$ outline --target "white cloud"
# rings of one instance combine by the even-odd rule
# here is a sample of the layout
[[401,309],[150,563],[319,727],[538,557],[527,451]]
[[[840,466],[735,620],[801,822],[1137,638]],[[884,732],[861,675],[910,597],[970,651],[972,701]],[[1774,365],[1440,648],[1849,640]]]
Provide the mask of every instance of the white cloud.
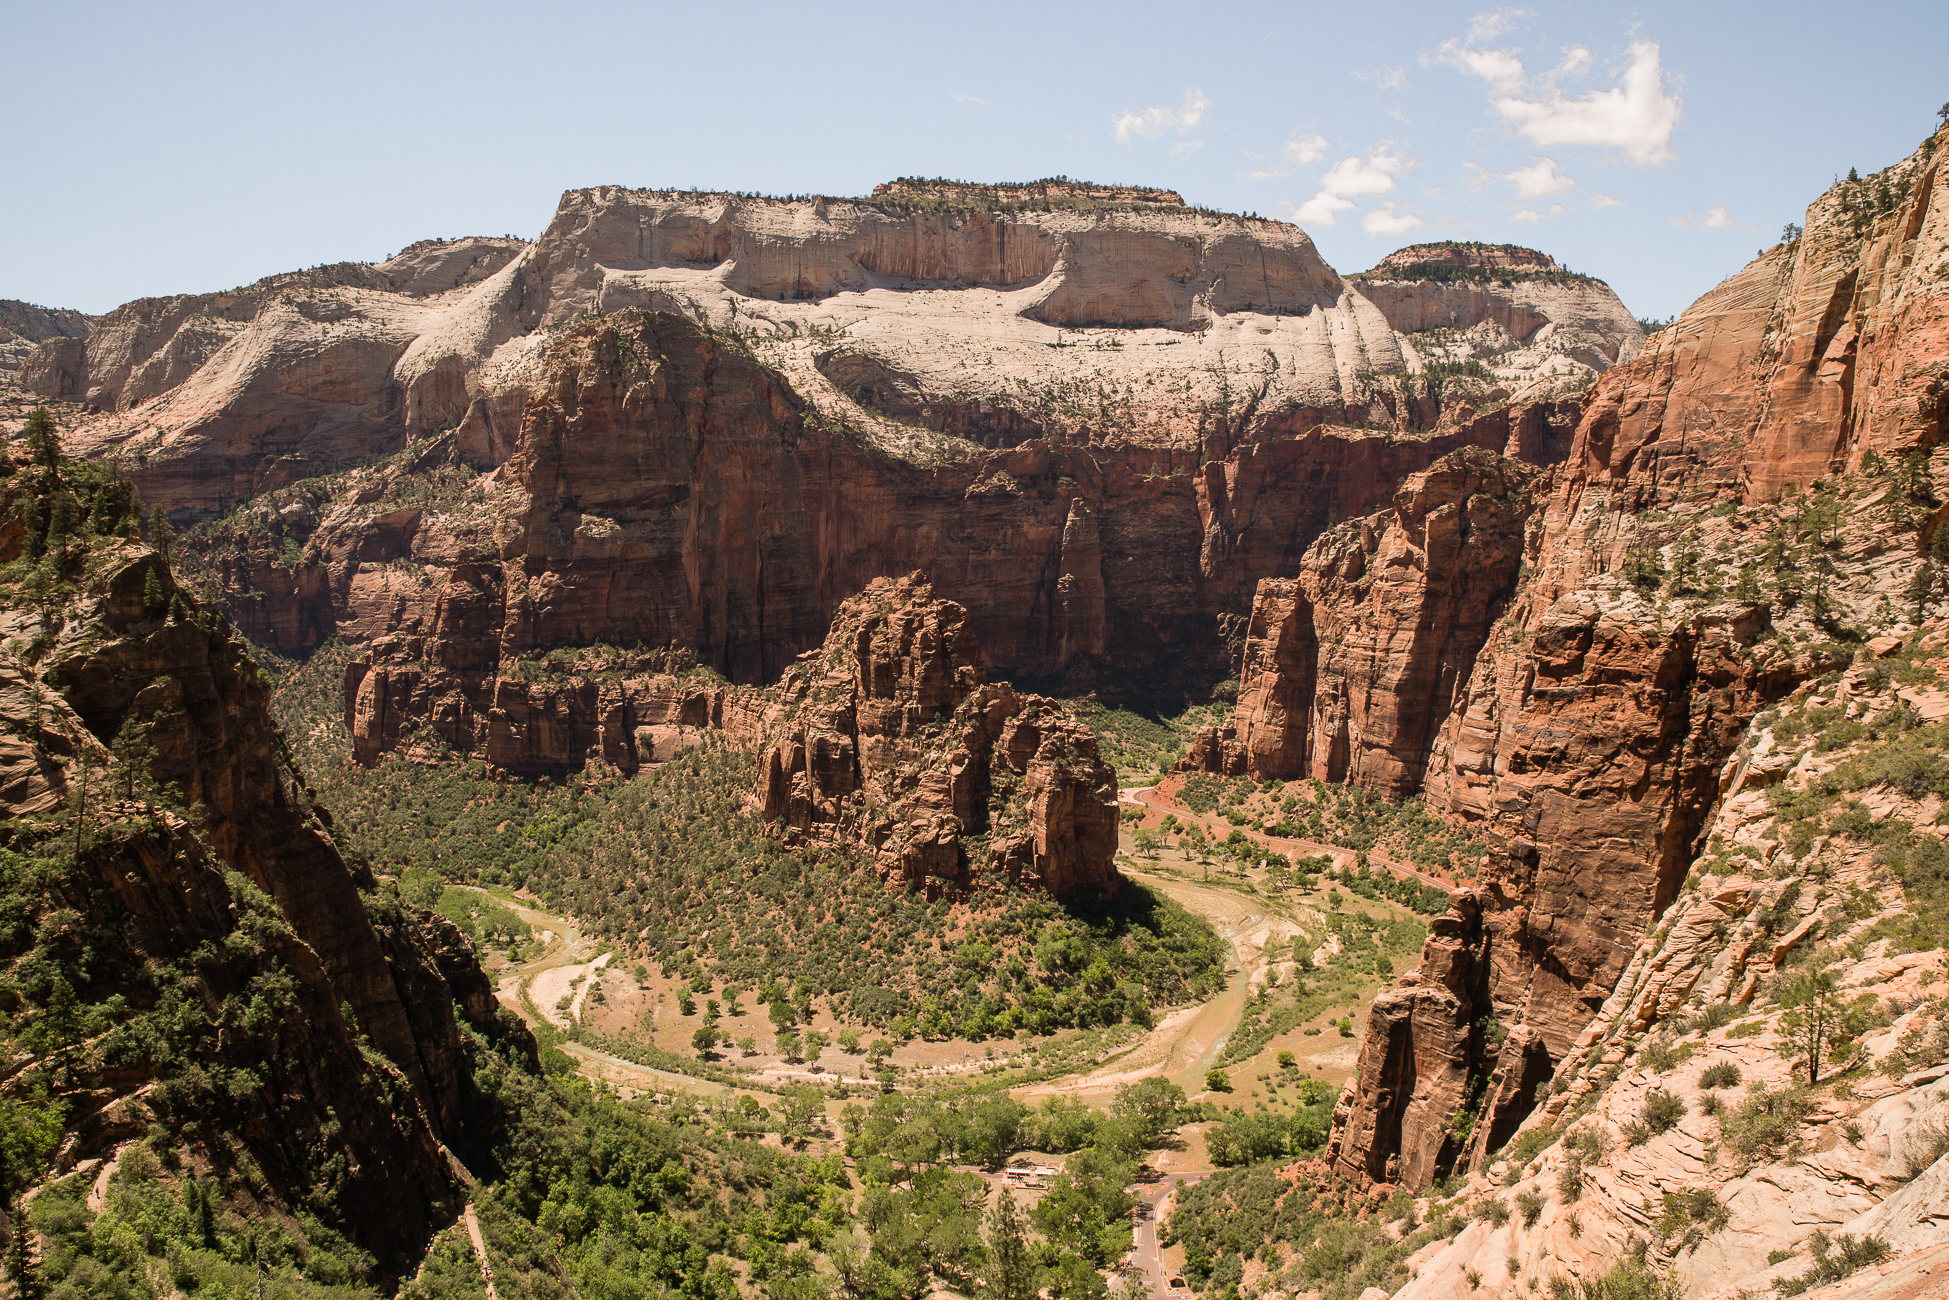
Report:
[[1398,65],[1391,69],[1382,69],[1377,82],[1383,90],[1398,90],[1405,84],[1406,74],[1404,65]]
[[1537,157],[1530,166],[1496,174],[1515,185],[1518,198],[1528,200],[1571,191],[1576,183],[1573,178],[1557,172],[1555,160],[1545,157]]
[[1470,48],[1457,38],[1447,38],[1440,44],[1437,58],[1469,74],[1483,78],[1499,89],[1514,90],[1520,88],[1526,80],[1526,69],[1515,53],[1507,50],[1478,50]]
[[1295,167],[1311,164],[1324,156],[1329,143],[1325,136],[1315,133],[1296,133],[1284,143],[1279,157],[1249,172],[1250,179],[1261,180],[1292,174]]
[[1600,209],[1626,205],[1625,200],[1600,192],[1594,196],[1591,207]]
[[1567,210],[1565,205],[1558,203],[1541,210],[1531,209],[1523,209],[1516,212],[1512,215],[1512,220],[1520,222],[1535,222],[1552,218],[1565,214]]
[[1206,142],[1202,139],[1174,141],[1170,147],[1170,156],[1174,161],[1192,155],[1202,148]]
[[1510,92],[1492,100],[1497,113],[1521,135],[1540,145],[1586,145],[1620,150],[1628,160],[1639,166],[1661,164],[1676,156],[1669,143],[1682,111],[1681,100],[1664,88],[1660,47],[1654,42],[1639,40],[1631,45],[1631,62],[1617,86],[1570,98],[1551,80],[1531,91],[1529,99]]
[[1324,156],[1329,143],[1325,136],[1315,133],[1296,134],[1286,142],[1283,152],[1286,161],[1298,165],[1305,165],[1317,161]]
[[1428,224],[1423,218],[1410,212],[1398,211],[1395,201],[1388,201],[1366,214],[1361,223],[1364,230],[1371,235],[1400,235],[1422,228]]
[[1548,79],[1553,82],[1569,76],[1576,75],[1588,69],[1591,65],[1593,56],[1589,48],[1579,45],[1565,47],[1564,58],[1550,74]]
[[1298,219],[1301,224],[1336,225],[1338,213],[1354,208],[1354,197],[1376,196],[1390,192],[1397,187],[1396,176],[1412,169],[1415,161],[1402,154],[1388,153],[1388,145],[1382,144],[1367,158],[1352,156],[1341,159],[1330,167],[1323,177],[1317,194],[1298,208]]
[[1213,103],[1200,87],[1188,87],[1182,105],[1177,108],[1153,104],[1140,112],[1127,110],[1115,116],[1113,120],[1114,133],[1119,142],[1129,144],[1136,136],[1155,137],[1168,132],[1182,133],[1196,127]]
[[1707,209],[1702,216],[1695,210],[1672,218],[1672,224],[1682,228],[1698,228],[1712,230],[1736,229],[1738,223],[1730,214],[1727,205],[1716,205]]
[[1517,20],[1532,15],[1533,11],[1520,7],[1509,7],[1496,9],[1475,15],[1471,22],[1468,40],[1473,41],[1483,41],[1491,39],[1516,25]]
[[988,103],[983,99],[974,95],[958,92],[953,92],[952,97],[957,103],[971,103],[986,107]]
[[1354,202],[1323,191],[1296,207],[1294,219],[1301,226],[1328,226],[1337,225],[1337,213],[1356,207]]

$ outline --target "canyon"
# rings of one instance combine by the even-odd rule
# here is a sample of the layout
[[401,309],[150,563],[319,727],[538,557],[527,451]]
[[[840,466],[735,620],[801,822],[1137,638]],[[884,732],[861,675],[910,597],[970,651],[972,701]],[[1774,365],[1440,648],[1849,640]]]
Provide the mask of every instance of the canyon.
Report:
[[[177,527],[183,598],[229,623],[159,619],[143,594],[154,554],[139,540],[34,672],[98,742],[145,718],[202,818],[146,834],[195,836],[285,913],[321,1008],[342,1001],[417,1102],[410,1237],[440,1204],[436,1152],[484,1124],[454,1066],[497,1021],[483,975],[423,917],[372,926],[347,865],[269,736],[242,639],[292,659],[344,642],[343,720],[354,762],[477,760],[505,780],[644,771],[707,737],[759,756],[750,801],[785,846],[860,849],[889,887],[951,900],[984,878],[1084,901],[1116,887],[1117,776],[1070,700],[1138,706],[1236,698],[1229,718],[1192,738],[1180,772],[1351,785],[1420,806],[1487,845],[1412,969],[1373,1002],[1322,1161],[1347,1186],[1491,1190],[1489,1176],[1558,1177],[1568,1148],[1510,1162],[1511,1145],[1597,1116],[1623,1126],[1677,1036],[1775,1083],[1792,1078],[1716,1029],[1681,1028],[1710,1005],[1755,1012],[1817,937],[1921,999],[1938,975],[1872,928],[1903,896],[1865,848],[1821,870],[1780,854],[1772,804],[1827,771],[1775,726],[1788,708],[1874,718],[1937,705],[1872,675],[1877,660],[1940,651],[1949,468],[1949,218],[1940,133],[1882,174],[1837,184],[1808,209],[1803,226],[1648,337],[1607,287],[1526,248],[1421,244],[1343,277],[1293,225],[1191,210],[1171,191],[894,181],[867,199],[779,200],[603,187],[569,192],[539,239],[426,242],[382,263],[316,267],[226,293],[137,302],[34,344],[17,382],[60,412],[69,451],[115,464]],[[1645,1216],[1615,1198],[1517,1235],[1468,1229],[1418,1260],[1405,1296],[1443,1295],[1491,1261],[1510,1295],[1547,1253],[1589,1275],[1628,1255]],[[1822,1176],[1876,1190],[1820,1210],[1836,1230],[1869,1216],[1914,1256],[1942,1245],[1892,1170],[1941,1092],[1919,1067],[1848,1110],[1874,1140]],[[1786,1276],[1760,1244],[1805,1241],[1755,1183],[1716,1179],[1746,1237],[1690,1264],[1691,1297]],[[68,795],[46,750],[9,739],[3,787],[21,814]],[[1924,1021],[1906,1008],[1869,1050],[1887,1058]],[[1677,1187],[1675,1176],[1620,1154],[1633,1186]],[[1913,798],[1898,810],[1922,827],[1941,805]],[[1880,889],[1875,917],[1837,910]]]

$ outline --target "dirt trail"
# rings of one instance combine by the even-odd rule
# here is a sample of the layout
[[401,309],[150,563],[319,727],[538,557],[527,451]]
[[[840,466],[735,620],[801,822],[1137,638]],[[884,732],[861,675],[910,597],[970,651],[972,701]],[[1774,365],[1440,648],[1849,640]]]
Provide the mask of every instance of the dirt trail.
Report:
[[1015,1094],[1026,1102],[1052,1095],[1106,1100],[1118,1087],[1150,1074],[1163,1073],[1192,1096],[1205,1091],[1204,1073],[1215,1065],[1240,1020],[1249,989],[1262,978],[1267,965],[1266,944],[1298,934],[1302,928],[1291,918],[1271,911],[1267,902],[1230,889],[1145,873],[1125,865],[1128,874],[1210,921],[1231,948],[1226,986],[1209,1001],[1176,1010],[1130,1048],[1092,1070],[1023,1088]]
[[[1192,1096],[1205,1092],[1205,1072],[1215,1066],[1240,1020],[1247,997],[1272,962],[1265,949],[1272,943],[1278,952],[1303,927],[1291,917],[1275,911],[1268,900],[1230,888],[1144,872],[1125,863],[1124,871],[1211,922],[1230,949],[1225,986],[1209,1000],[1173,1011],[1135,1044],[1091,1069],[1017,1089],[1015,1095],[1031,1104],[1052,1094],[1106,1103],[1119,1086],[1161,1072]],[[494,895],[549,941],[541,953],[503,974],[496,995],[533,1025],[560,1025],[560,1013],[550,1014],[575,974],[593,970],[598,947],[569,919]],[[690,1076],[635,1064],[572,1041],[560,1048],[576,1059],[580,1072],[591,1078],[640,1091],[681,1091],[707,1096],[723,1093],[726,1087]]]

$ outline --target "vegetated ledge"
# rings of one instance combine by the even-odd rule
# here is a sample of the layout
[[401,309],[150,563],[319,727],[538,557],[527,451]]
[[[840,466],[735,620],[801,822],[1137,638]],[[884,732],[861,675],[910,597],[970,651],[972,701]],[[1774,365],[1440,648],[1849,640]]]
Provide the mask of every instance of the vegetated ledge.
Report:
[[1349,281],[1423,281],[1441,283],[1512,283],[1537,281],[1555,283],[1606,283],[1595,277],[1564,268],[1548,255],[1523,246],[1462,241],[1443,241],[1412,245],[1390,254],[1368,270],[1346,276]]

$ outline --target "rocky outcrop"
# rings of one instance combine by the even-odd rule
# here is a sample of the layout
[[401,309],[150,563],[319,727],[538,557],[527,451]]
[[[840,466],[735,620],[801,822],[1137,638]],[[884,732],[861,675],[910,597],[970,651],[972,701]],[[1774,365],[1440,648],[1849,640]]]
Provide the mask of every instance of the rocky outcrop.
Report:
[[[99,410],[82,434],[90,454],[121,454],[147,496],[185,519],[450,429],[469,462],[491,469],[512,454],[524,408],[541,387],[549,334],[577,321],[633,307],[672,311],[742,339],[807,400],[835,419],[877,427],[923,464],[937,457],[911,438],[916,425],[992,447],[1039,437],[1091,448],[1131,444],[1193,457],[1215,428],[1231,443],[1260,431],[1297,433],[1325,419],[1369,427],[1426,429],[1481,395],[1461,379],[1404,386],[1375,379],[1423,368],[1399,329],[1426,330],[1435,316],[1398,325],[1322,261],[1304,231],[1285,223],[1186,210],[1174,193],[1053,181],[997,188],[902,180],[866,200],[779,201],[603,187],[567,193],[547,231],[530,246],[480,239],[415,245],[384,264],[319,267],[225,293],[137,301],[110,313],[88,339],[51,343],[21,372],[28,389]],[[1562,315],[1569,300],[1490,311],[1529,346],[1553,331],[1582,338],[1591,322]],[[1623,355],[1614,339],[1579,374]]]
[[923,576],[879,580],[840,607],[822,650],[804,655],[769,693],[757,799],[767,820],[803,837],[861,845],[873,853],[885,880],[931,893],[962,893],[980,876],[1038,888],[1064,900],[1107,896],[1119,881],[1114,865],[1118,819],[1115,773],[1099,756],[1094,735],[1056,702],[1018,694],[1006,683],[991,683],[966,610],[935,595]]
[[1200,736],[1182,766],[1248,774],[1258,780],[1305,777],[1357,783],[1398,796],[1419,789],[1437,721],[1451,711],[1495,620],[1513,590],[1523,551],[1534,468],[1478,449],[1454,452],[1404,482],[1390,510],[1338,526],[1318,539],[1301,560],[1299,578],[1261,580],[1252,608],[1242,660],[1239,705],[1229,735]]
[[[167,1022],[95,1038],[73,1052],[55,1090],[69,1100],[71,1139],[60,1158],[71,1163],[166,1120],[225,1163],[245,1155],[263,1171],[266,1194],[291,1207],[323,1207],[392,1273],[451,1211],[457,1175],[445,1147],[478,1153],[500,1120],[493,1104],[476,1094],[465,1019],[476,1031],[533,1055],[532,1040],[502,1017],[472,954],[450,927],[400,904],[339,855],[326,814],[312,803],[267,712],[268,684],[231,628],[180,590],[162,557],[122,528],[112,491],[102,491],[70,537],[0,534],[0,560],[45,545],[45,565],[72,578],[35,596],[10,588],[0,655],[1,786],[17,849],[55,840],[48,897],[33,898],[0,959],[60,963],[72,959],[84,932],[94,954],[58,983],[107,1024],[168,1005]],[[9,1033],[71,1011],[49,1006],[46,981],[9,982]],[[56,471],[18,469],[3,479],[10,509],[72,490]],[[200,1092],[191,1066],[233,1079],[218,1098]]]
[[40,344],[49,340],[86,337],[97,318],[70,309],[50,309],[16,300],[0,300],[0,375],[16,373]]
[[[1910,951],[1880,934],[1909,922],[1901,913],[1925,905],[1924,880],[1909,900],[1877,844],[1908,833],[1933,840],[1935,800],[1886,783],[1857,793],[1866,816],[1856,823],[1814,813],[1814,837],[1792,833],[1802,810],[1780,794],[1812,797],[1865,750],[1889,745],[1905,702],[1887,667],[1868,657],[1833,678],[1808,683],[1761,720],[1719,773],[1723,795],[1708,827],[1710,849],[1655,931],[1645,936],[1600,1012],[1582,1032],[1520,1130],[1474,1128],[1475,1176],[1456,1190],[1476,1202],[1492,1197],[1535,1198],[1533,1219],[1479,1220],[1415,1258],[1405,1300],[1455,1295],[1471,1271],[1488,1294],[1526,1295],[1529,1277],[1594,1278],[1634,1251],[1669,1270],[1687,1300],[1735,1300],[1805,1276],[1833,1238],[1879,1239],[1887,1256],[1832,1293],[1892,1297],[1934,1294],[1949,1241],[1940,1210],[1949,1165],[1934,1137],[1949,1118],[1949,981],[1941,950]],[[1847,1006],[1817,1087],[1780,1021],[1780,976],[1824,971]],[[1654,1091],[1675,1097],[1684,1109],[1667,1132],[1631,1134]],[[1852,718],[1868,724],[1852,745],[1805,731],[1804,718]],[[1775,1097],[1776,1127],[1763,1132],[1740,1124],[1757,1091]],[[1917,663],[1942,665],[1940,624],[1909,640]],[[1505,1159],[1505,1143],[1520,1133],[1530,1154]]]
[[1345,1091],[1336,1107],[1332,1135],[1325,1157],[1330,1164],[1370,1179],[1421,1187],[1455,1165],[1459,1151],[1452,1121],[1469,1099],[1470,1082],[1481,1071],[1486,1026],[1480,1023],[1490,976],[1488,940],[1482,921],[1483,900],[1466,891],[1453,895],[1449,912],[1433,921],[1418,968],[1374,998],[1355,1074],[1378,1084]]
[[1644,355],[1601,386],[1586,422],[1587,477],[1627,488],[1646,501],[1664,501],[1708,483],[1722,483],[1753,500],[1771,500],[1880,458],[1899,458],[1942,442],[1949,406],[1941,359],[1949,346],[1949,215],[1942,153],[1949,136],[1939,134],[1902,162],[1863,180],[1839,182],[1808,209],[1800,238],[1774,248],[1689,308],[1674,325],[1653,335]]
[[[1661,331],[1643,357],[1608,372],[1591,395],[1570,459],[1557,474],[1520,590],[1436,730],[1420,790],[1431,808],[1502,838],[1508,852],[1478,881],[1491,975],[1474,1015],[1496,1017],[1509,1029],[1474,1120],[1481,1137],[1470,1160],[1503,1141],[1530,1110],[1539,1081],[1563,1063],[1678,893],[1721,792],[1720,771],[1758,708],[1847,658],[1827,644],[1838,628],[1904,627],[1932,496],[1927,459],[1938,437],[1923,357],[1941,355],[1937,324],[1949,293],[1936,270],[1943,238],[1933,144],[1891,172],[1887,210],[1841,231],[1835,194],[1815,204],[1800,242],[1773,250]],[[1363,1078],[1349,1115],[1400,1114],[1401,1129],[1352,1127],[1335,1138],[1341,1168],[1369,1175],[1392,1153],[1442,1149],[1430,1127],[1461,1096],[1391,1063]],[[1867,329],[1884,374],[1900,358],[1902,381],[1842,402],[1839,356],[1800,289],[1835,279],[1834,267],[1874,268],[1873,294],[1837,297],[1829,327]],[[1834,517],[1810,530],[1765,502],[1790,487],[1803,490],[1853,464],[1859,472],[1819,507]],[[1792,384],[1836,397],[1817,419],[1812,398],[1781,400]],[[1376,1105],[1369,1095],[1424,1095],[1421,1111]],[[1428,1053],[1452,1052],[1452,1031],[1430,1030]],[[1418,1053],[1389,1049],[1376,1062],[1412,1060]]]

